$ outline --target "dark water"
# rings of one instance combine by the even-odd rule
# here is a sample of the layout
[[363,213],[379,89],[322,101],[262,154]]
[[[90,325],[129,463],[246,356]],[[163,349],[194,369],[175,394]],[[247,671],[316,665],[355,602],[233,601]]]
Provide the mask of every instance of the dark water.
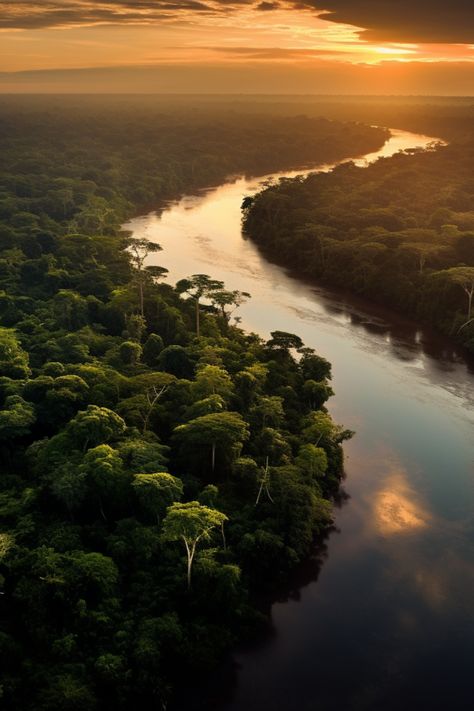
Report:
[[[170,281],[202,271],[225,281],[227,287],[251,292],[253,299],[240,310],[244,327],[266,336],[275,329],[298,333],[308,345],[332,362],[336,395],[330,406],[336,420],[358,433],[346,447],[347,497],[336,516],[337,530],[329,536],[324,565],[309,561],[290,591],[272,606],[274,633],[256,647],[236,652],[237,679],[229,698],[216,704],[221,711],[317,711],[427,709],[472,709],[474,703],[474,369],[454,347],[440,337],[384,309],[303,283],[269,262],[240,233],[240,203],[243,196],[256,191],[260,181],[240,179],[169,205],[160,216],[154,213],[134,220],[126,227],[161,244],[165,250],[155,260],[170,269]],[[425,145],[433,139],[397,131],[378,155],[389,155],[399,149]]]

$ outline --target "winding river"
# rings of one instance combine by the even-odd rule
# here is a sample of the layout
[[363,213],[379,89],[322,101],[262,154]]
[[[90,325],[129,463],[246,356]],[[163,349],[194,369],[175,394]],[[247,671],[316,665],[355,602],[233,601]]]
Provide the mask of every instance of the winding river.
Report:
[[[471,709],[474,687],[474,474],[474,366],[445,339],[391,312],[346,295],[302,282],[280,267],[269,263],[251,242],[241,237],[240,206],[243,196],[255,193],[266,180],[310,172],[305,170],[252,179],[241,178],[168,204],[162,211],[133,219],[126,227],[138,235],[159,242],[165,250],[152,260],[168,268],[170,283],[194,273],[206,273],[225,282],[228,288],[249,291],[253,298],[239,310],[243,326],[266,337],[275,328],[296,333],[333,364],[333,383],[336,394],[329,406],[337,421],[358,433],[345,449],[347,477],[336,517],[336,527],[322,552],[299,571],[292,585],[272,606],[274,633],[257,646],[236,652],[237,680],[225,698],[208,699],[201,707],[230,711],[388,711],[406,709]],[[426,147],[434,139],[393,129],[392,136],[381,150],[357,160],[360,165],[403,149]],[[324,165],[311,170],[329,170],[334,166]]]

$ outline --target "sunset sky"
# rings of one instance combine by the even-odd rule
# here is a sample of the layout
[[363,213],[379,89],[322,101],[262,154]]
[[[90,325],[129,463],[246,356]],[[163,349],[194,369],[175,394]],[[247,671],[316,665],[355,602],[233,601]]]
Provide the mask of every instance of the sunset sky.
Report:
[[70,0],[0,0],[0,92],[54,91],[235,93],[239,92],[292,93],[421,94],[474,95],[474,0],[282,0]]

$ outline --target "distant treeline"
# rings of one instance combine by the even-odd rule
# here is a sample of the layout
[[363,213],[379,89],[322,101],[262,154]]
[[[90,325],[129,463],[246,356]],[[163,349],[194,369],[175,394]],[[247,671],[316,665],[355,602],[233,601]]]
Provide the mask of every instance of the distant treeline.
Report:
[[350,162],[327,174],[312,174],[305,179],[285,180],[265,190],[244,204],[244,225],[247,232],[272,258],[293,268],[306,277],[350,290],[429,322],[474,350],[474,177],[472,171],[474,160],[474,142],[472,138],[426,152],[412,151],[381,160],[367,168],[359,168]]
[[[28,211],[31,203],[35,210],[54,220],[74,220],[81,229],[82,214],[92,201],[126,200],[132,203],[135,210],[149,206],[158,207],[160,200],[177,196],[182,192],[216,184],[235,174],[262,175],[269,172],[354,157],[381,147],[389,135],[386,130],[355,123],[345,123],[301,116],[240,115],[232,111],[204,107],[168,108],[153,104],[148,109],[137,102],[113,99],[108,102],[89,99],[62,100],[32,99],[0,100],[0,149],[2,157],[2,184],[6,186],[5,202],[0,199],[0,217],[7,220],[16,211]],[[80,194],[66,198],[65,190],[72,190],[68,181],[81,181]]]
[[259,172],[301,162],[331,160],[378,148],[386,136],[383,131],[321,120],[218,117],[195,118],[190,114],[71,105],[61,109],[56,99],[46,106],[4,105],[0,115],[0,688],[2,708],[42,711],[92,711],[172,708],[175,690],[193,685],[209,671],[236,640],[259,631],[267,622],[255,605],[255,592],[269,589],[309,553],[315,535],[327,531],[332,519],[331,500],[342,476],[342,442],[352,434],[333,422],[324,406],[331,394],[330,365],[292,334],[276,331],[267,342],[236,327],[232,314],[250,295],[229,290],[212,275],[192,275],[175,286],[163,282],[166,270],[147,266],[146,257],[159,248],[146,240],[134,240],[120,230],[121,222],[144,204],[219,180],[229,172]]

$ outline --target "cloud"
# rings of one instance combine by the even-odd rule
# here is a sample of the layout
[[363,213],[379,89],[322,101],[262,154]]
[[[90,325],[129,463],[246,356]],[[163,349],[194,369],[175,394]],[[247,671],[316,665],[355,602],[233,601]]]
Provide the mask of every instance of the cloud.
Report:
[[339,55],[349,55],[350,51],[328,48],[292,48],[270,47],[253,47],[231,46],[205,46],[201,47],[183,47],[178,49],[186,51],[195,51],[196,49],[212,51],[224,57],[239,58],[243,60],[278,60],[307,59]]
[[294,8],[305,8],[330,13],[323,15],[324,19],[363,28],[362,38],[371,42],[444,43],[474,43],[474,0],[397,0],[304,0],[294,4]]
[[220,14],[234,10],[246,5],[252,5],[255,0],[178,0],[174,2],[170,0],[93,0],[72,0],[66,3],[62,0],[8,0],[2,3],[0,14],[0,29],[37,29],[104,24],[148,24],[163,20],[177,19],[181,17],[196,14]]
[[361,38],[371,42],[445,43],[474,44],[474,0],[366,0],[95,0],[7,0],[1,2],[0,29],[37,29],[114,24],[145,25],[165,21],[223,15],[245,8],[252,8],[260,13],[270,13],[284,8],[294,13],[313,13],[330,22],[346,24],[361,28]]
[[256,7],[257,10],[264,11],[272,11],[280,8],[281,7],[279,2],[270,2],[266,0],[261,1]]

